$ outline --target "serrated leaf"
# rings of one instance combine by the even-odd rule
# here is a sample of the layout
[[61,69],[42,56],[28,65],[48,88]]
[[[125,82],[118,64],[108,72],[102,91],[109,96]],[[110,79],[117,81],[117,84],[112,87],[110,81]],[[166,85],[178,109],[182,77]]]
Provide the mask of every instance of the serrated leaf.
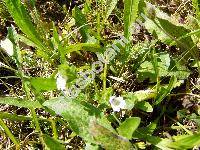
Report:
[[30,78],[30,80],[29,80],[32,86],[38,91],[48,91],[56,89],[56,80],[53,78],[48,78],[36,77],[34,78]]
[[130,117],[132,118],[127,118],[118,128],[117,130],[120,135],[127,138],[127,139],[131,139],[132,137],[132,135],[134,132],[138,127],[140,123],[141,119],[138,117]]
[[48,150],[64,150],[67,149],[63,146],[65,145],[63,145],[58,141],[48,135],[44,134],[43,137],[45,145],[45,149]]
[[125,0],[124,3],[124,36],[128,41],[129,39],[129,38],[132,33],[129,31],[132,31],[132,26],[136,19],[138,14],[138,8],[139,0]]
[[18,98],[12,97],[0,97],[0,104],[6,104],[15,106],[19,107],[32,108],[42,108],[42,105],[37,101],[29,101]]

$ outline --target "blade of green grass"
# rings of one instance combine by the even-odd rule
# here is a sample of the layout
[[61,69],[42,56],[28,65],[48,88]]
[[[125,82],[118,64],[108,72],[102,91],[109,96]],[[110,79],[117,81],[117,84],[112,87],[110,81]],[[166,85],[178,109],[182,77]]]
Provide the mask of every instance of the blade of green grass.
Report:
[[138,8],[139,0],[125,0],[124,3],[124,36],[128,41],[129,39],[129,38],[131,35],[132,34],[131,31],[132,26],[135,21],[137,17],[138,12]]

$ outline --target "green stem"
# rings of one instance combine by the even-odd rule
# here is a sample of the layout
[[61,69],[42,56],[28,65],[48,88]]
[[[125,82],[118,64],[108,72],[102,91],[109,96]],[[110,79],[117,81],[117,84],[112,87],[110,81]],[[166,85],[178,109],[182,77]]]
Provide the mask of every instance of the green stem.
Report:
[[116,112],[113,112],[113,116],[115,119],[119,124],[120,126],[121,122],[117,117],[115,113]]
[[38,119],[34,108],[32,108],[34,107],[30,108],[32,116],[33,116],[33,120],[35,124],[36,128],[36,130],[35,128],[36,132],[40,133],[39,134],[39,138],[43,146],[43,149],[45,144],[43,137],[42,138],[42,133]]
[[16,149],[20,149],[20,145],[16,138],[14,136],[11,132],[7,126],[0,117],[0,125],[4,130],[5,132],[12,141],[16,146]]
[[107,77],[106,79],[107,73],[107,63],[105,63],[103,75],[103,89],[104,99],[105,97],[106,93],[105,95],[106,91],[106,83]]
[[56,124],[54,120],[52,119],[51,118],[51,122],[53,134],[54,139],[58,139],[58,135],[56,127]]

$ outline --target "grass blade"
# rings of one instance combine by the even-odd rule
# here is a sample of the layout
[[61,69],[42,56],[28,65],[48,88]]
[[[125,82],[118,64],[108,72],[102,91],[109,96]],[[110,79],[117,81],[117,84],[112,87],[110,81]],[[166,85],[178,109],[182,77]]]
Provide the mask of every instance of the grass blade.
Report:
[[135,21],[137,17],[138,9],[139,0],[125,0],[124,3],[124,35],[126,39],[130,39],[128,38],[130,37],[132,33],[130,32],[133,24]]

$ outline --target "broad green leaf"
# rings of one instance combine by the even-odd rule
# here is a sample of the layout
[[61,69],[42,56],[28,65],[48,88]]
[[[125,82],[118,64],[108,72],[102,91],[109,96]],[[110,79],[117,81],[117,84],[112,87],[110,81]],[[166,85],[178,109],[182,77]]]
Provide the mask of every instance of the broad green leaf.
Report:
[[76,8],[74,8],[72,13],[73,17],[75,20],[77,26],[80,27],[80,32],[83,39],[83,42],[87,42],[90,36],[89,33],[89,26],[87,25],[87,21],[85,16],[77,6],[74,7]]
[[[160,77],[173,76],[173,75],[178,79],[184,79],[188,77],[190,72],[188,71],[186,67],[180,64],[181,63],[177,61],[177,62],[170,58],[169,54],[163,53],[158,53],[157,56],[158,67],[159,71],[159,75]],[[149,78],[151,82],[156,82],[156,75],[154,69],[153,62],[152,64],[151,60],[147,60],[142,63],[137,71],[138,71],[138,78],[141,82],[142,81]]]
[[104,149],[109,150],[128,150],[133,149],[132,145],[129,141],[128,139],[121,137],[106,128],[102,126],[96,122],[95,121],[91,121],[90,124],[90,133],[94,138],[97,143],[101,145]]
[[136,103],[135,108],[137,108],[147,112],[153,112],[153,108],[150,104],[150,103],[145,101],[141,101],[141,102]]
[[[36,30],[36,29],[33,24],[32,25],[31,19],[27,12],[25,8],[22,4],[20,0],[5,0],[5,3],[7,8],[9,12],[13,18],[15,22],[24,34],[36,45],[39,49],[46,50],[45,46]],[[46,52],[48,52],[47,50]]]
[[15,106],[19,107],[32,108],[32,107],[35,108],[42,108],[42,105],[37,101],[29,101],[18,98],[12,97],[0,97],[0,104],[6,104]]
[[107,3],[106,6],[106,18],[104,19],[108,19],[108,18],[112,12],[116,5],[118,1],[119,0],[107,0],[106,3]]
[[156,38],[158,39],[162,42],[166,44],[168,44],[172,43],[172,39],[163,32],[155,23],[155,22],[150,19],[146,18],[145,22],[144,23],[145,27],[148,31],[149,32]]
[[87,111],[84,108],[77,100],[73,100],[68,98],[60,97],[52,99],[44,102],[43,105],[49,108],[54,111],[56,112],[54,113],[61,115],[69,124],[71,128],[74,132],[85,140],[89,142],[92,142],[92,138],[88,130],[90,118]]
[[138,8],[139,0],[124,0],[124,35],[127,40],[129,40],[129,36],[130,37],[132,33],[131,33],[133,24],[135,21],[137,17],[138,13]]
[[159,93],[155,99],[155,105],[160,104],[165,97],[169,94],[170,94],[171,91],[174,87],[177,81],[177,78],[174,76],[172,76],[169,82],[169,84],[167,88],[165,88],[161,87]]
[[45,145],[45,149],[48,150],[65,150],[66,148],[65,149],[64,144],[63,146],[60,142],[53,138],[48,135],[44,134],[43,137]]
[[128,139],[132,139],[132,135],[134,132],[138,127],[140,123],[141,119],[138,117],[130,117],[132,118],[128,118],[121,124],[120,125],[117,130],[120,135],[127,138]]
[[[188,34],[189,32],[190,34],[190,30],[187,29],[182,26],[178,26],[172,23],[168,20],[157,17],[158,22],[159,20],[160,25],[167,35],[173,40],[174,40],[184,53],[185,52],[188,50],[190,52],[189,54],[198,60],[199,53],[197,47],[194,43],[191,37],[189,37],[183,38],[179,40],[175,40],[177,39],[180,37],[181,37]],[[186,58],[190,55],[185,55],[187,56]]]
[[56,89],[56,80],[54,78],[50,78],[36,77],[32,77],[31,79],[30,77],[30,82],[33,87],[38,91],[48,91]]
[[200,144],[200,133],[197,134],[191,135],[190,135],[186,137],[184,136],[178,140],[169,144],[168,147],[175,149],[181,150],[186,149],[191,149],[195,146],[199,146]]
[[90,129],[89,126],[90,121],[96,119],[98,123],[104,126],[104,127],[110,131],[115,132],[111,125],[103,115],[101,115],[101,118],[99,118],[91,115],[96,114],[95,112],[97,112],[96,109],[94,113],[90,112],[94,110],[94,106],[93,109],[89,109],[81,104],[81,101],[85,100],[87,98],[84,96],[79,96],[79,97],[73,100],[69,98],[60,97],[49,100],[43,103],[43,105],[49,108],[54,111],[56,112],[54,113],[61,115],[69,124],[69,125],[74,132],[81,137],[87,142],[91,143],[95,143],[95,142],[93,138],[90,134],[89,129]]

